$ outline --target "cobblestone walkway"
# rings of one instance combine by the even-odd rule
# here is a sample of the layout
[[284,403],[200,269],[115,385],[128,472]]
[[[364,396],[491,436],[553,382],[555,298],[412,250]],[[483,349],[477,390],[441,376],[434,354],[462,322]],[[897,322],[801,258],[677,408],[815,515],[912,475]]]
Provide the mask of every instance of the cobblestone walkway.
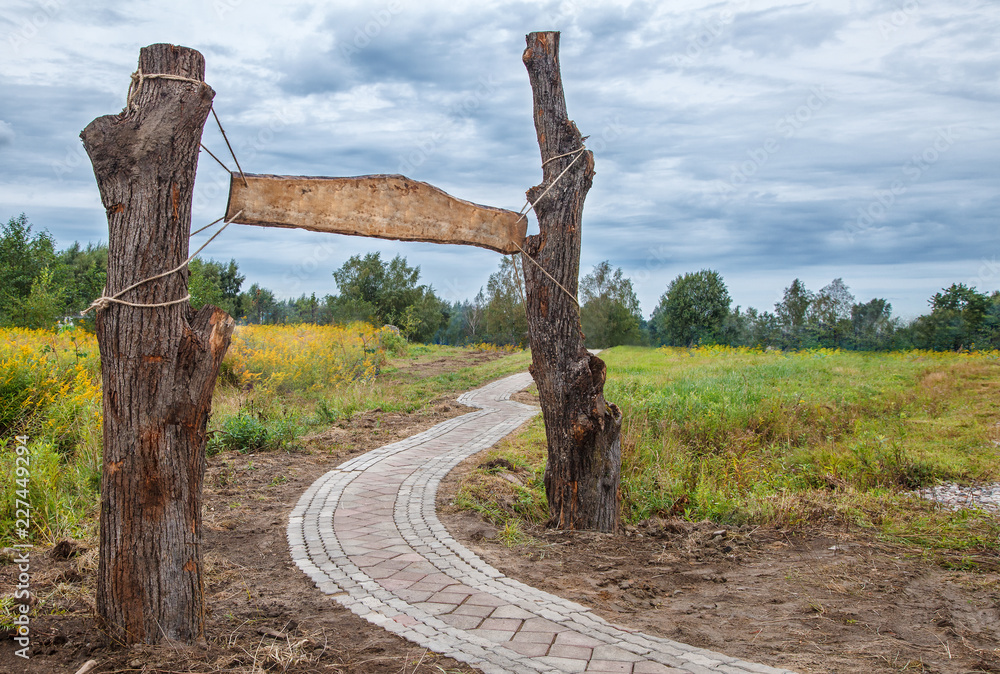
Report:
[[452,538],[435,515],[435,495],[441,479],[464,458],[491,446],[538,412],[536,408],[508,400],[510,395],[532,383],[526,372],[509,377],[460,396],[459,401],[479,410],[441,423],[420,434],[356,457],[321,477],[303,495],[289,517],[288,538],[294,562],[324,591],[356,614],[415,643],[488,672],[621,672],[637,674],[676,672],[774,673],[787,672],[611,625],[582,606],[505,577]]

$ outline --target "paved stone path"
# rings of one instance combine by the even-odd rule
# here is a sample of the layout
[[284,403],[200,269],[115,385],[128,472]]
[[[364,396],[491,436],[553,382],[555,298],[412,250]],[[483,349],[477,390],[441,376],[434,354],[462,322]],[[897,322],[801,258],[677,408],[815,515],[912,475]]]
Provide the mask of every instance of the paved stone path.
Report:
[[583,672],[666,673],[673,672],[776,673],[788,671],[740,661],[720,654],[611,625],[584,607],[505,577],[451,537],[435,515],[435,495],[441,479],[464,458],[493,445],[539,411],[535,408],[508,400],[511,394],[532,383],[526,372],[509,377],[460,396],[459,401],[480,410],[443,422],[424,432],[354,458],[321,477],[305,492],[292,512],[287,533],[293,559],[319,588],[358,615],[429,649],[467,663],[487,673]]

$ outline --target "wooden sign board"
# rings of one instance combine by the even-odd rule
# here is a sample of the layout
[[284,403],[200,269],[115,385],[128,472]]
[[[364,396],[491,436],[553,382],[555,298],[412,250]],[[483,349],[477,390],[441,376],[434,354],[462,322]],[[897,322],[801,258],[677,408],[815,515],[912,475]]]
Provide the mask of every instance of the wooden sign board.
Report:
[[246,184],[239,173],[232,174],[226,219],[235,223],[271,227],[293,227],[314,231],[411,241],[474,245],[506,254],[518,252],[526,237],[527,219],[512,211],[480,205],[456,198],[434,186],[398,175],[372,175],[353,177],[306,177],[245,174]]

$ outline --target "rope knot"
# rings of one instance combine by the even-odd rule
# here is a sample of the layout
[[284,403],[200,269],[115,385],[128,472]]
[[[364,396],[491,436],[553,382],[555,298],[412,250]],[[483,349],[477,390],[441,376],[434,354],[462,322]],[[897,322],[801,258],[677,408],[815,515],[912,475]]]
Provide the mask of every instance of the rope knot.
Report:
[[80,312],[81,318],[94,309],[97,312],[104,310],[112,303],[112,298],[106,295],[106,287],[102,291],[102,295],[96,299],[84,310]]

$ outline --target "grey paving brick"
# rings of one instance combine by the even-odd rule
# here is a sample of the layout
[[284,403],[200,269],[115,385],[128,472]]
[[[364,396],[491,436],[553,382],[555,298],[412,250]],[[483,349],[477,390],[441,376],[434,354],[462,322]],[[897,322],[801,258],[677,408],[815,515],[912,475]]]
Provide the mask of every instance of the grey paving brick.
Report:
[[605,672],[625,671],[637,674],[723,672],[794,674],[783,670],[739,661],[720,654],[618,628],[595,616],[585,607],[505,577],[455,540],[436,517],[436,492],[443,477],[464,458],[492,445],[539,412],[537,408],[509,401],[510,394],[530,384],[530,376],[523,372],[459,396],[459,402],[480,409],[448,420],[424,432],[349,460],[310,485],[292,511],[286,531],[292,559],[321,589],[356,614],[414,642],[488,672],[518,673],[586,671]]
[[555,657],[550,657],[546,656],[536,659],[543,664],[552,667],[555,671],[564,672],[582,672],[586,670],[587,661],[574,659]]
[[650,661],[648,662],[635,663],[633,670],[633,674],[671,674],[683,672],[683,670],[671,667],[655,662]]

